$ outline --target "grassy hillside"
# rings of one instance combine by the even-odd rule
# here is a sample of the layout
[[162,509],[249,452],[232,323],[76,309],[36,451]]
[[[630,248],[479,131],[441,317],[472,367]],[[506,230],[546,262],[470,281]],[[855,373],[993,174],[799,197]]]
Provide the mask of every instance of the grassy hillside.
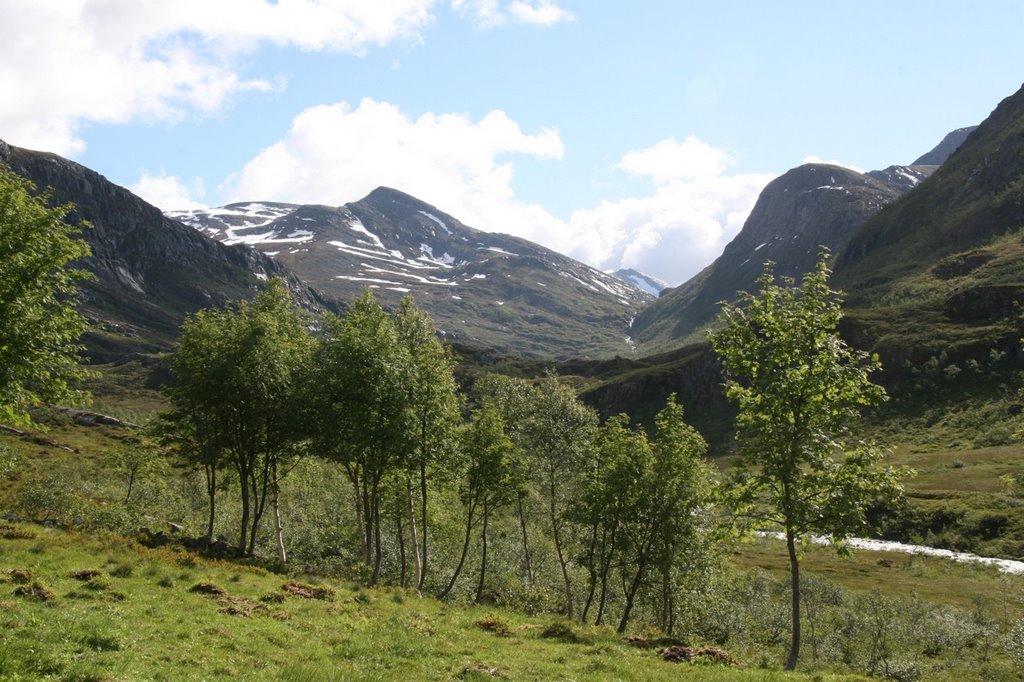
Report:
[[[120,502],[125,483],[110,454],[130,433],[112,426],[83,427],[56,413],[39,413],[50,427],[36,438],[0,434],[0,444],[20,457],[15,474],[0,483],[0,512],[15,509],[23,516],[85,521],[72,530],[0,521],[0,680],[269,679],[532,679],[857,680],[870,671],[900,679],[1015,679],[1007,648],[1011,630],[1024,615],[1024,577],[998,574],[994,569],[906,555],[862,551],[845,560],[820,547],[805,552],[805,676],[778,673],[787,644],[787,584],[784,546],[765,538],[736,546],[679,628],[690,645],[720,647],[739,662],[736,666],[667,663],[659,659],[655,648],[639,648],[603,629],[569,623],[549,611],[550,602],[471,606],[465,592],[444,603],[397,588],[369,589],[354,582],[344,562],[302,561],[282,574],[261,565],[203,558],[175,544],[149,549],[133,539],[138,524],[160,527],[164,518],[182,522],[190,534],[203,520],[190,518],[179,471],[147,474],[130,509]],[[893,519],[906,525],[961,518],[927,539],[989,552],[1008,534],[977,544],[968,527],[993,512],[1007,515],[1007,534],[1024,528],[1021,508],[998,481],[1003,474],[1024,475],[1024,466],[1013,447],[987,444],[980,424],[995,417],[981,396],[953,411],[938,398],[932,407],[903,406],[886,420],[868,425],[872,433],[897,443],[892,461],[914,465],[922,472],[907,485],[915,515]],[[295,556],[308,556],[312,547],[338,542],[345,532],[345,513],[326,514],[341,484],[328,468],[309,461],[289,478],[286,519]],[[153,395],[132,385],[146,376],[141,367],[118,366],[94,384],[104,389],[100,404],[117,405],[124,416],[144,415]],[[515,561],[511,526],[494,542],[499,561]],[[329,599],[304,598],[293,584],[328,588]],[[448,531],[439,526],[435,538],[438,563],[451,560],[442,550]],[[217,586],[223,595],[190,591],[203,583]],[[662,635],[639,625],[632,634],[657,639]]]
[[[189,680],[233,678],[263,680],[442,680],[446,679],[795,680],[812,678],[744,667],[701,663],[679,664],[662,661],[654,649],[623,641],[608,628],[583,627],[548,616],[529,617],[496,608],[454,606],[399,589],[370,589],[310,576],[280,576],[257,567],[202,559],[175,549],[148,549],[118,536],[85,534],[7,523],[0,541],[4,566],[0,573],[0,680]],[[817,675],[819,680],[858,680],[859,676]]]

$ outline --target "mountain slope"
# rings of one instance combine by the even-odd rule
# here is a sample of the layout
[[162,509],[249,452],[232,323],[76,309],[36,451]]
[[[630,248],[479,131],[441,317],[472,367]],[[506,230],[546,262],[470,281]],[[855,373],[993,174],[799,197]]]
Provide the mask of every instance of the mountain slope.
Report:
[[728,244],[719,258],[692,279],[663,295],[639,314],[634,323],[634,332],[641,351],[647,353],[665,350],[676,346],[714,318],[722,300],[732,299],[738,290],[753,290],[766,261],[775,261],[777,274],[795,277],[813,268],[822,245],[834,251],[841,249],[868,217],[927,177],[934,168],[894,166],[867,174],[832,165],[809,164],[790,170],[765,187],[740,233]]
[[952,360],[983,357],[990,351],[1016,354],[1021,330],[1019,318],[1024,297],[1024,88],[1004,100],[930,179],[867,222],[837,257],[835,282],[848,292],[849,333],[893,363],[913,364],[941,354]]
[[[111,360],[130,352],[164,350],[172,346],[185,315],[208,306],[251,296],[266,277],[290,277],[285,266],[247,247],[222,245],[171,219],[124,188],[115,185],[96,172],[56,155],[23,149],[0,142],[0,162],[31,181],[41,190],[50,189],[55,203],[74,202],[75,210],[69,218],[74,222],[88,221],[90,227],[82,232],[93,253],[82,265],[96,276],[81,285],[83,296],[82,310],[92,324],[84,339],[91,357],[99,361]],[[306,306],[317,310],[325,302],[292,277],[288,285]]]
[[957,129],[947,134],[939,144],[934,148],[914,161],[912,165],[933,165],[938,166],[943,164],[964,142],[967,138],[978,126],[972,126]]
[[631,353],[627,337],[631,318],[652,297],[639,288],[523,239],[473,229],[434,207],[397,190],[380,187],[361,200],[338,207],[261,202],[239,203],[215,209],[168,214],[225,243],[248,243],[281,262],[316,289],[344,301],[370,286],[384,304],[396,304],[404,294],[411,294],[449,339],[463,344],[544,357],[595,357]]
[[[1022,355],[1019,340],[1024,334],[1020,311],[1024,305],[1024,89],[1003,101],[946,162],[914,189],[890,203],[850,235],[848,245],[838,253],[833,286],[846,290],[845,314],[839,330],[851,345],[880,354],[884,370],[880,379],[897,399],[890,408],[929,424],[963,400],[972,390],[980,404],[993,406],[992,421],[1006,421],[1007,386],[1014,386]],[[700,413],[706,436],[721,444],[729,414],[720,393],[721,378],[707,343],[682,347],[659,356],[623,360],[615,365],[566,368],[565,372],[600,378],[583,396],[607,414],[625,410],[643,416],[652,414],[670,392],[677,391],[691,415]],[[694,298],[716,274],[717,262],[689,282],[664,296],[649,310],[682,293]]]

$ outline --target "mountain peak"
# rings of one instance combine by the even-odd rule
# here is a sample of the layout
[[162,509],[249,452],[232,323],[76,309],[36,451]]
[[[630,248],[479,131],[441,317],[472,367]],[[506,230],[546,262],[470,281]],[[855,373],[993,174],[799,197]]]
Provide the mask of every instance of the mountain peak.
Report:
[[957,129],[947,134],[939,144],[934,148],[914,161],[912,165],[931,165],[938,166],[943,164],[964,142],[967,138],[978,126],[970,126]]
[[368,203],[376,206],[396,204],[400,206],[422,208],[434,208],[433,206],[405,192],[392,188],[384,186],[379,186],[370,192],[367,196],[362,199],[360,203]]
[[408,194],[389,187],[378,187],[364,198],[338,207],[251,202],[175,216],[219,241],[249,244],[285,265],[318,290],[345,301],[369,286],[384,305],[396,305],[405,294],[413,295],[420,307],[429,312],[446,337],[466,345],[547,357],[591,356],[632,352],[627,336],[630,319],[652,297],[637,287],[523,239],[472,229],[448,214]]

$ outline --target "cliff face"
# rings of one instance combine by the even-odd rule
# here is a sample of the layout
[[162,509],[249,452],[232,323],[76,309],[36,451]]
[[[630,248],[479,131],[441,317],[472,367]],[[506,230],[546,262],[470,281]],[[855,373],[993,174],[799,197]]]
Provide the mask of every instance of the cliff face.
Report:
[[156,208],[92,170],[58,156],[14,147],[0,141],[0,162],[51,194],[53,203],[73,202],[75,209],[68,219],[75,223],[89,223],[82,236],[91,245],[92,255],[81,264],[95,276],[82,284],[83,310],[93,325],[85,340],[93,360],[112,360],[126,353],[169,349],[185,316],[205,307],[251,296],[267,277],[284,277],[302,304],[315,309],[326,303],[296,279],[282,265],[247,247],[227,247],[166,216]]
[[639,314],[634,323],[634,332],[641,351],[654,352],[670,348],[712,321],[721,301],[733,299],[738,290],[756,290],[756,279],[767,261],[774,261],[776,274],[797,277],[813,268],[822,245],[834,252],[841,250],[868,218],[929,175],[933,168],[895,166],[865,175],[842,167],[818,164],[807,164],[791,170],[768,184],[762,192],[743,228],[718,259],[694,278],[663,295]]

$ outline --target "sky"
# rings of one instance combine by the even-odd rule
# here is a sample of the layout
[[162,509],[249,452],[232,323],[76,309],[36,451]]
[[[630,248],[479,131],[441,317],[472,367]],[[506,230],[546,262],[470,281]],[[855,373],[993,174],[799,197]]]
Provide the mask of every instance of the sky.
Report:
[[1024,82],[1024,52],[1019,48],[1024,6],[1020,1],[862,0],[856,3],[650,0],[156,0],[0,0],[0,140],[73,158],[167,211],[258,200],[337,205],[358,200],[381,184],[408,192],[473,227],[522,236],[607,271],[629,266],[678,285],[709,264],[740,229],[764,184],[791,168],[814,160],[868,170],[914,161],[953,129],[978,123]]

